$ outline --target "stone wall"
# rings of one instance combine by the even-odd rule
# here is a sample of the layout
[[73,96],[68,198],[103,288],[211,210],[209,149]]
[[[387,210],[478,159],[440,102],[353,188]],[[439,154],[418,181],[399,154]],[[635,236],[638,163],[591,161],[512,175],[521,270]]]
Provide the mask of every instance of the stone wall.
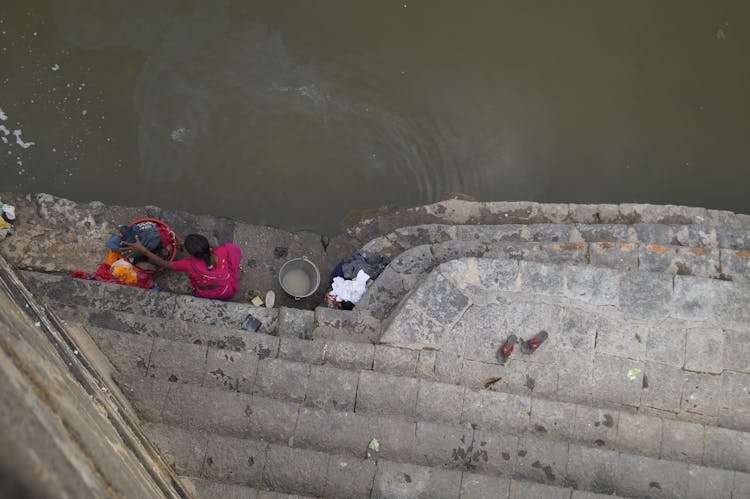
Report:
[[188,497],[155,449],[142,434],[132,411],[107,378],[107,360],[85,336],[77,336],[66,328],[51,312],[37,303],[16,277],[8,263],[0,257],[0,393],[0,497]]

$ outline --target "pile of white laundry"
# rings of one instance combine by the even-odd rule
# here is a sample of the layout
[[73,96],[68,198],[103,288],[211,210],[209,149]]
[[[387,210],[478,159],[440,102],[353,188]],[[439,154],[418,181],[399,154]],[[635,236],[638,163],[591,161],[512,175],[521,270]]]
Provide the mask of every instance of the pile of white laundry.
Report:
[[339,277],[334,277],[332,284],[332,289],[331,294],[335,296],[337,301],[347,301],[356,304],[362,297],[366,290],[366,284],[370,277],[364,270],[360,270],[353,279],[349,280]]

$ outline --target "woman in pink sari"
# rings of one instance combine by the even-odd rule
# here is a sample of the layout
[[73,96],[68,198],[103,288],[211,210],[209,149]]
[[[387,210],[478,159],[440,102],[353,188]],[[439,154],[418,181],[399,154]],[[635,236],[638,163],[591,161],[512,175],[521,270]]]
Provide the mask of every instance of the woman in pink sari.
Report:
[[227,243],[212,250],[207,240],[203,235],[191,234],[184,239],[184,248],[192,256],[173,262],[167,261],[154,254],[142,245],[137,238],[135,243],[122,242],[125,247],[123,253],[129,255],[140,253],[146,256],[152,263],[161,267],[187,273],[195,295],[202,298],[225,300],[229,300],[236,294],[242,257],[242,252],[240,248],[232,243]]

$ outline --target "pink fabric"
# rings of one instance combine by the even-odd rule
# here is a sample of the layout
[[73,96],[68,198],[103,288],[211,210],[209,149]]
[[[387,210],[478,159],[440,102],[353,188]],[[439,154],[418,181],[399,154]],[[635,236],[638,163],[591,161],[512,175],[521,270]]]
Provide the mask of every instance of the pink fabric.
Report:
[[213,253],[217,256],[217,265],[212,269],[208,269],[204,261],[194,257],[185,258],[172,263],[173,270],[187,273],[196,296],[203,298],[223,300],[229,300],[236,294],[238,282],[239,267],[242,259],[242,252],[239,247],[231,243],[227,243],[214,249]]

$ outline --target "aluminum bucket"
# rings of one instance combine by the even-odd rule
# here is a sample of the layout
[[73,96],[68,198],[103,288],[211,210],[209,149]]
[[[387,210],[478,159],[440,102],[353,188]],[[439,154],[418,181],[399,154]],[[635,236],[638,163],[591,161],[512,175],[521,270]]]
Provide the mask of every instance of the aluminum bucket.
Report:
[[279,272],[279,283],[282,289],[288,294],[298,300],[312,295],[318,288],[320,284],[320,274],[318,269],[314,263],[305,257],[290,260],[284,263]]

